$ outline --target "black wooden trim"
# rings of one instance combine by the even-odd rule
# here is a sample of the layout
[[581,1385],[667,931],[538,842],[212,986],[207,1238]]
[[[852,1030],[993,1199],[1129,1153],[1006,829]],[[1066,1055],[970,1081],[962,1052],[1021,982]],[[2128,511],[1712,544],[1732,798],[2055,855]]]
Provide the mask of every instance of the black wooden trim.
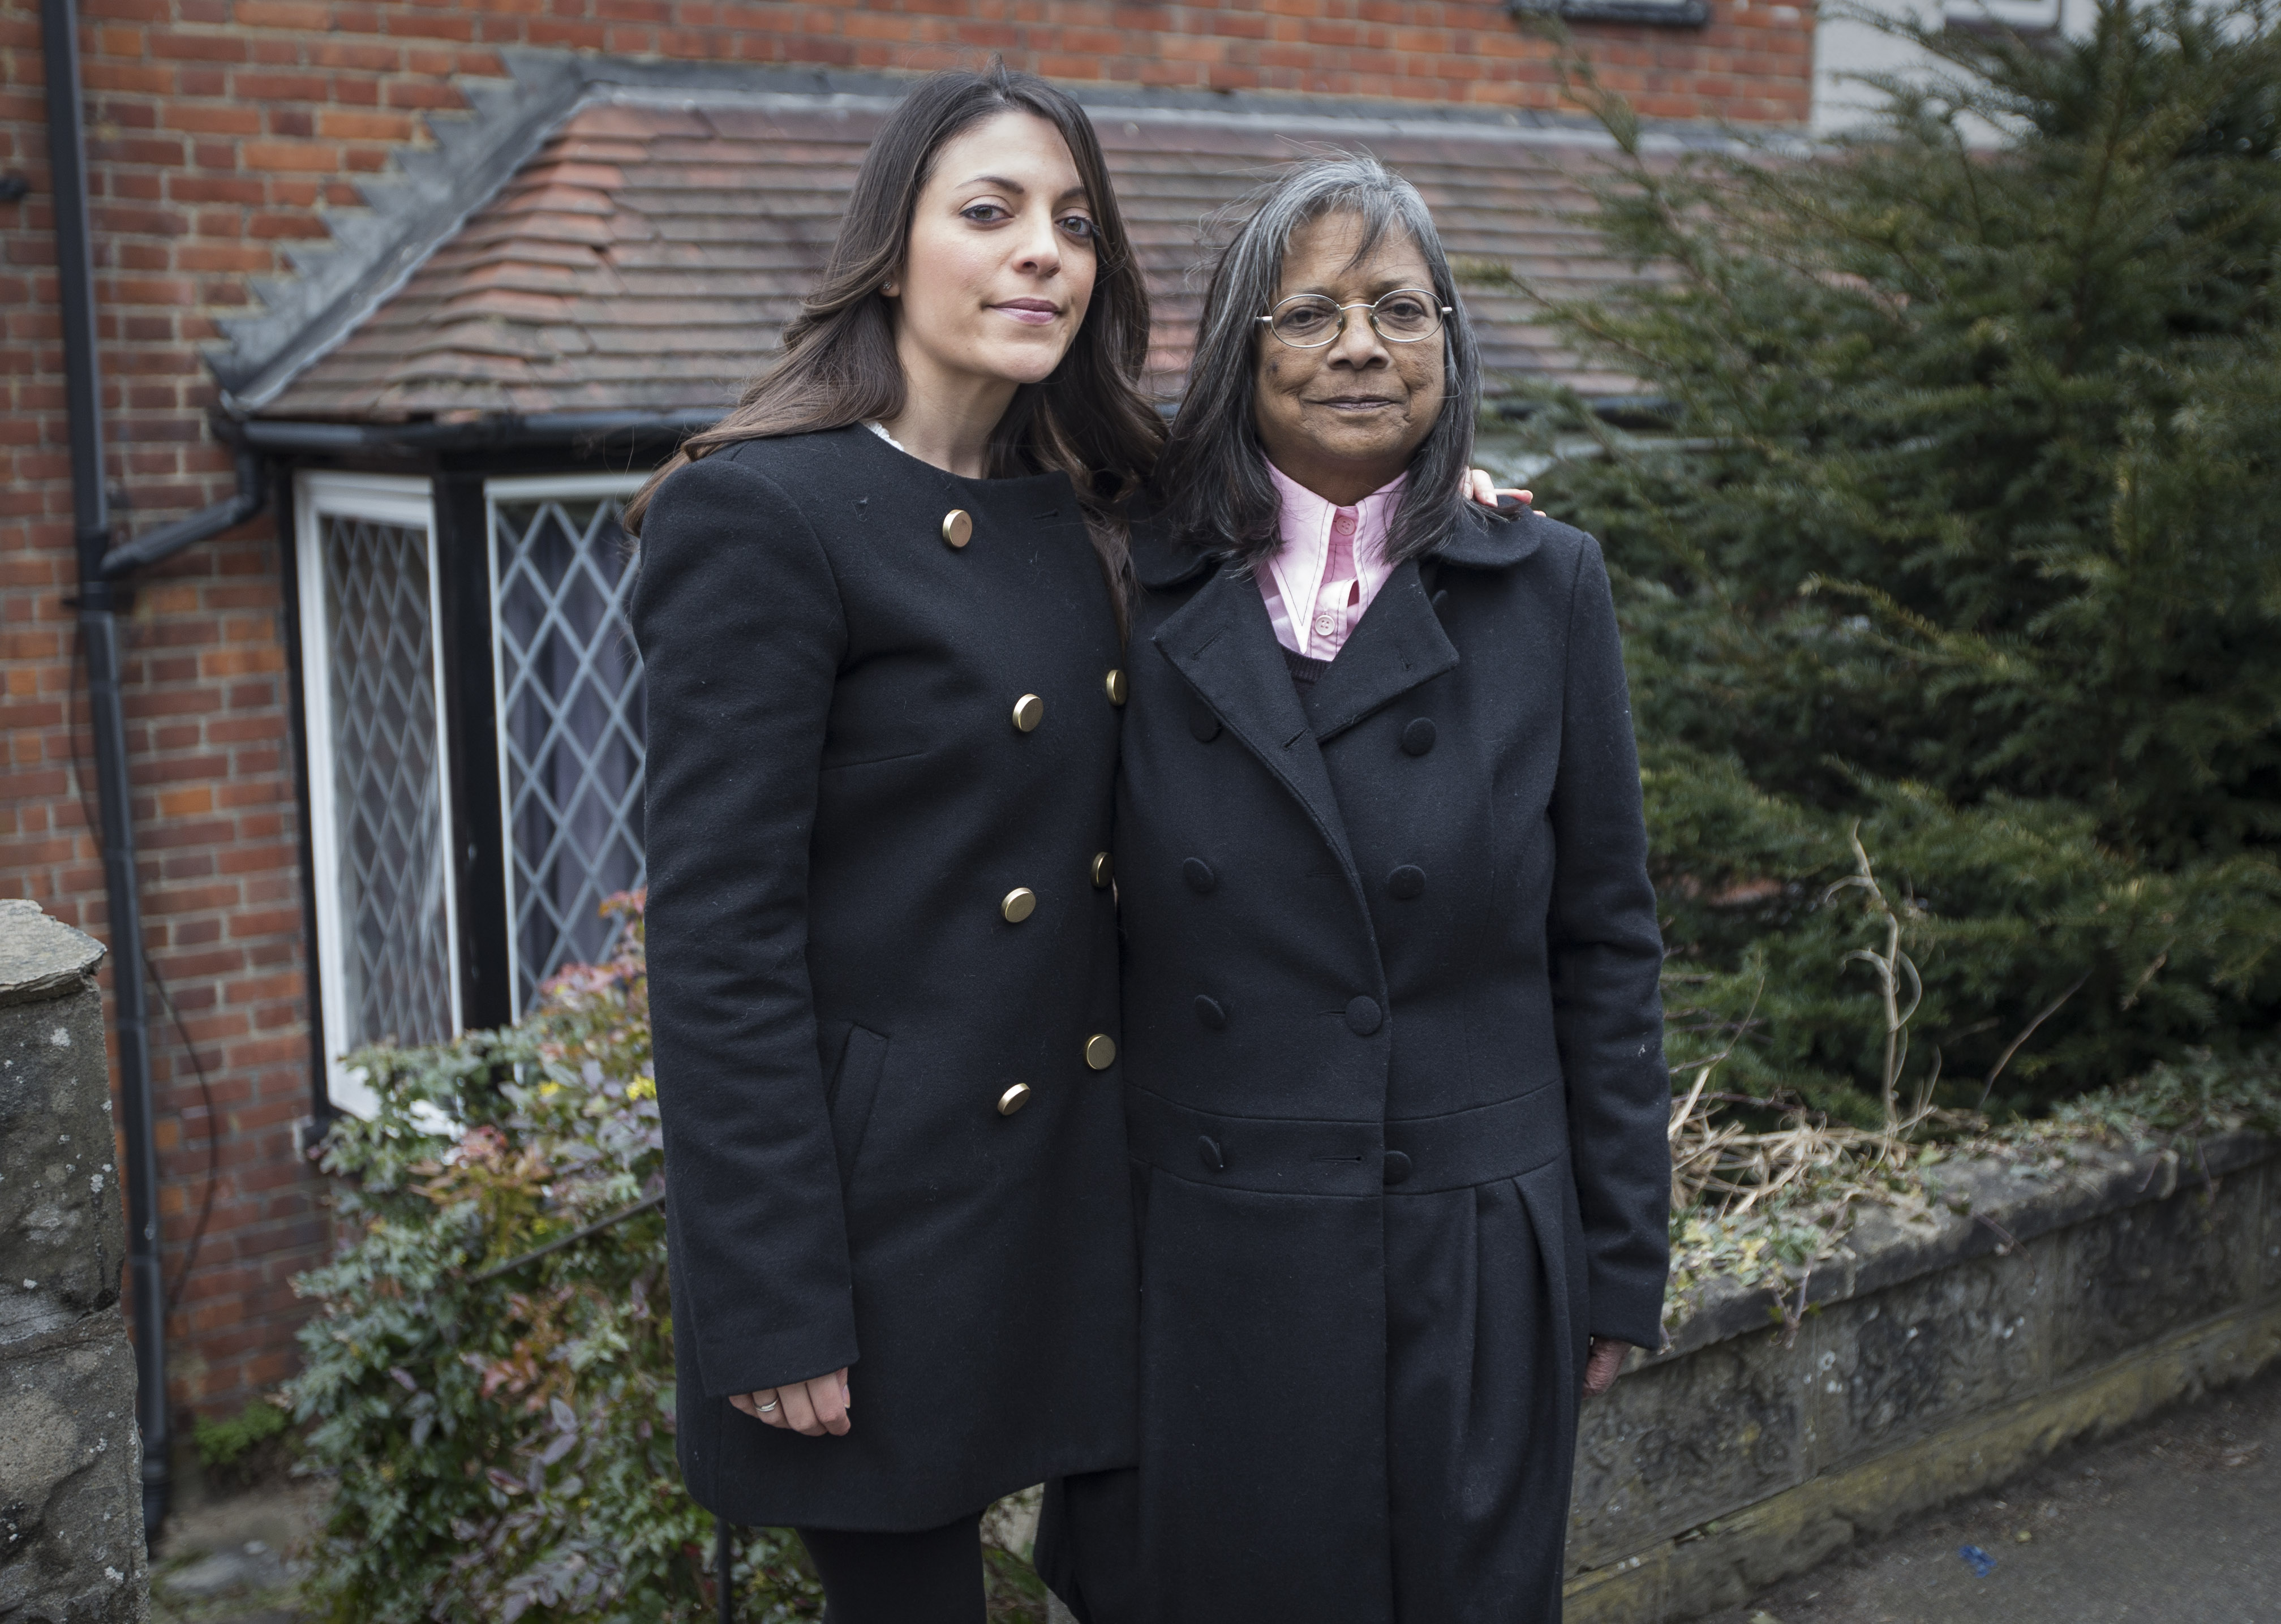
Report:
[[1508,12],[1518,18],[1555,17],[1565,20],[1624,23],[1699,28],[1711,19],[1707,0],[1509,0]]
[[513,994],[505,840],[499,762],[499,724],[495,704],[488,512],[481,474],[458,473],[438,476],[433,485],[440,602],[437,629],[443,667],[452,803],[450,808],[458,915],[459,975],[463,1025],[470,1030],[503,1026],[513,1018]]
[[310,1114],[321,1131],[336,1112],[329,1094],[330,1073],[322,992],[324,973],[318,925],[317,876],[313,850],[313,819],[310,770],[298,551],[298,520],[293,466],[273,462],[269,471],[274,482],[272,506],[280,550],[280,576],[290,742],[297,809],[298,845],[303,925],[305,1012],[310,1048]]

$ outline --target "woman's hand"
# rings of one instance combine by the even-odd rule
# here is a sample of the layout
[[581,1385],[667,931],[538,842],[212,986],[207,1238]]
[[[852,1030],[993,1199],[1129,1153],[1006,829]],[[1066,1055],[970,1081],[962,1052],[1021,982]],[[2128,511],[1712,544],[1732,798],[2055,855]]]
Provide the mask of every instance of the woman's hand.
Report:
[[1488,471],[1476,468],[1469,470],[1466,492],[1474,500],[1484,506],[1495,507],[1503,495],[1515,497],[1524,507],[1531,504],[1534,495],[1529,490],[1517,488],[1502,490],[1496,487],[1493,477]]
[[845,1435],[852,1427],[848,1372],[845,1367],[830,1374],[774,1388],[730,1396],[730,1401],[738,1411],[769,1426],[793,1430],[808,1436]]
[[1612,1387],[1632,1344],[1616,1339],[1594,1336],[1590,1338],[1589,1356],[1583,1380],[1583,1396],[1592,1398],[1602,1396]]

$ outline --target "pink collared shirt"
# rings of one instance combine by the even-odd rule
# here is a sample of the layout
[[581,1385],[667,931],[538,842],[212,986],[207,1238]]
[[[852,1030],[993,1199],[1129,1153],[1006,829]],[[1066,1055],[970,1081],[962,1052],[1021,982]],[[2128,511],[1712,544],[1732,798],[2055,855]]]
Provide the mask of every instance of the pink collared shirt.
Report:
[[1282,647],[1306,659],[1334,660],[1393,569],[1384,557],[1384,545],[1404,475],[1350,507],[1338,507],[1290,479],[1270,462],[1267,470],[1280,499],[1280,547],[1256,574],[1275,635]]

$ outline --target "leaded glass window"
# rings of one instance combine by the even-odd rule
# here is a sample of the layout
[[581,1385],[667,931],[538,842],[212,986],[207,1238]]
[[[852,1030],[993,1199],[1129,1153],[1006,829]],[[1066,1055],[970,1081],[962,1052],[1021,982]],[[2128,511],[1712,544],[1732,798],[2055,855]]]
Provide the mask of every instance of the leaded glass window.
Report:
[[624,611],[633,576],[619,513],[639,479],[574,477],[559,480],[495,481],[489,485],[495,675],[499,708],[509,937],[517,1013],[530,1007],[539,984],[566,963],[599,962],[612,952],[622,921],[599,912],[605,898],[644,883],[642,810],[643,709],[640,664]]
[[[372,1043],[421,1044],[450,1038],[460,1026],[454,884],[451,867],[447,729],[437,640],[437,587],[432,512],[425,481],[310,474],[300,483],[298,545],[315,894],[327,1049],[334,1058]],[[334,1097],[352,1109],[369,1102],[358,1074],[336,1067]]]

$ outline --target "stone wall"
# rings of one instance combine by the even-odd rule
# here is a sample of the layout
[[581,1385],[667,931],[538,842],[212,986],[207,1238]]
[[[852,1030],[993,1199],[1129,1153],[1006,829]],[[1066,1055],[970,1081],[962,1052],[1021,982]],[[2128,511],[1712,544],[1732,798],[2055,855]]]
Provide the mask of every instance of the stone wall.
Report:
[[24,901],[0,901],[0,1617],[16,1624],[120,1624],[144,1620],[148,1607],[134,1360],[119,1303],[126,1238],[115,1154],[102,1004],[93,974],[104,949]]
[[1785,1325],[1768,1294],[1713,1285],[1680,1323],[1665,1354],[1636,1361],[1608,1396],[1586,1406],[1569,1542],[1567,1624],[1662,1624],[1730,1605],[1921,1510],[2005,1481],[2062,1445],[2119,1427],[2173,1402],[2251,1376],[2281,1353],[2281,1146],[2243,1133],[2155,1156],[2097,1151],[2027,1163],[1970,1162],[1935,1170],[1939,1205],[1913,1221],[1873,1209],[1858,1224],[1847,1255],[1820,1266],[1806,1283],[1805,1316]]

